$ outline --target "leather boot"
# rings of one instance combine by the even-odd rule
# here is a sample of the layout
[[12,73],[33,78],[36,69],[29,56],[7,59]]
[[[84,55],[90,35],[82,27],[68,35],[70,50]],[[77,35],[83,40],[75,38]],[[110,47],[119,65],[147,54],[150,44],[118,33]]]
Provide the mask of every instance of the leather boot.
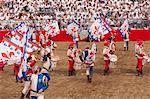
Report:
[[24,95],[25,96],[22,92],[21,95],[20,99],[24,99]]

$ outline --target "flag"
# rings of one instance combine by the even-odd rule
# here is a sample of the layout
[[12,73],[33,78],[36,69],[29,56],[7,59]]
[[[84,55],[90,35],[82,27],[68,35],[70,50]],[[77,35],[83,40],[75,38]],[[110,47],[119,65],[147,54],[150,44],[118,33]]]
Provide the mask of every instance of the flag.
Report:
[[[21,61],[21,58],[23,54],[22,50],[23,51],[21,47],[18,46],[9,40],[10,39],[4,38],[2,42],[0,44],[0,59],[4,60],[2,61],[7,61],[8,64],[12,64],[19,60]],[[31,54],[27,53],[27,57],[31,56]]]
[[90,30],[90,37],[91,35],[92,39],[97,40],[99,41],[101,36],[105,36],[106,35],[112,31],[112,29],[103,19],[99,18],[91,25]]
[[87,30],[83,30],[79,32],[79,34],[80,40],[84,40],[88,38],[88,34],[89,35]]
[[129,28],[128,20],[126,19],[122,25],[119,29],[120,32],[122,37],[124,38],[126,33],[128,32]]
[[16,32],[20,33],[21,35],[25,35],[27,31],[29,31],[28,38],[29,39],[30,39],[33,32],[30,26],[29,28],[25,23],[26,22],[21,22],[21,23],[12,29],[11,34],[11,35],[15,35]]
[[23,56],[21,61],[21,65],[18,75],[18,79],[20,80],[25,77],[23,76],[26,76],[26,73],[28,69],[27,66],[27,54],[26,56],[27,50],[28,38],[29,28],[26,32],[25,37],[22,42],[23,42],[24,46],[23,47]]
[[67,26],[67,34],[72,36],[72,33],[73,35],[75,31],[74,30],[78,31],[79,30],[79,26],[74,22],[70,24]]
[[44,28],[44,31],[45,29],[47,33],[45,34],[51,35],[53,37],[59,34],[60,34],[59,25],[58,27],[58,22],[56,20],[52,20],[50,21],[46,21],[46,22],[43,28]]
[[[25,42],[26,38],[26,37],[25,33],[24,36],[20,34],[17,32],[15,32],[10,40],[12,41],[10,42],[12,42],[19,46],[20,47],[24,47]],[[28,39],[27,48],[27,52],[29,52],[29,53],[37,50],[39,47],[38,45],[34,43],[29,40]],[[27,32],[29,32],[28,30]]]

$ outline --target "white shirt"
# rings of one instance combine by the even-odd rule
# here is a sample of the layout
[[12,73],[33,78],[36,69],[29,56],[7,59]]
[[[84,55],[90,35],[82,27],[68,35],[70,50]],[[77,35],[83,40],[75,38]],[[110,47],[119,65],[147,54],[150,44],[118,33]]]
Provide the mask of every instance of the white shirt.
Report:
[[31,77],[31,89],[35,91],[37,90],[37,86],[38,80],[37,82],[38,78],[38,75],[34,74],[32,74]]
[[[72,49],[68,49],[67,52],[67,56],[72,56],[70,57],[75,58],[74,51],[74,49],[70,50]],[[69,58],[69,60],[73,60],[71,59]]]
[[[110,49],[108,48],[110,47],[104,47],[103,51],[103,55],[105,55],[105,54],[109,56]],[[104,56],[104,60],[109,60],[109,57]]]

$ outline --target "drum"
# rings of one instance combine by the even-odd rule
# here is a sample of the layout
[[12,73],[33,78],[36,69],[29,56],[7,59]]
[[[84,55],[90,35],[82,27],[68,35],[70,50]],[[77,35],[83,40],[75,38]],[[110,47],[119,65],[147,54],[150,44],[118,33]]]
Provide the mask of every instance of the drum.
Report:
[[75,60],[74,64],[74,68],[77,70],[81,69],[82,61],[78,58],[73,59]]
[[112,54],[113,55],[109,55],[110,61],[110,63],[109,67],[112,68],[116,68],[117,65],[116,64],[118,59],[116,55]]
[[147,56],[142,57],[144,58],[143,61],[143,65],[148,62],[150,62],[150,58]]
[[57,64],[58,60],[59,62],[59,57],[57,56],[53,56],[51,59],[51,65],[52,63],[51,67],[52,69],[56,68]]

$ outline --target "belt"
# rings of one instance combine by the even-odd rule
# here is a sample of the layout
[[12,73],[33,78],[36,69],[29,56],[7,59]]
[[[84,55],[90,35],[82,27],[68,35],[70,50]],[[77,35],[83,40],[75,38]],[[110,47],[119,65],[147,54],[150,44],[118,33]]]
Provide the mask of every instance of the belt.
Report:
[[39,93],[37,91],[31,90],[32,92]]
[[48,72],[47,68],[43,67],[44,70],[45,68]]

